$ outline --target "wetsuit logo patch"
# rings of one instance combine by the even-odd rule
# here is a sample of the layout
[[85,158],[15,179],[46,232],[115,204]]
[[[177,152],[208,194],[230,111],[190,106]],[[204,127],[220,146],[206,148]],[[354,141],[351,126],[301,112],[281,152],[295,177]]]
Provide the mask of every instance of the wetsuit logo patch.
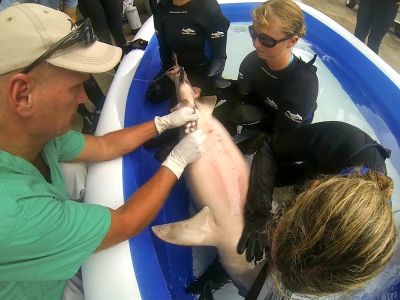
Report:
[[211,33],[211,39],[223,38],[225,36],[224,33],[225,32],[218,31],[217,32]]
[[277,105],[273,100],[268,97],[267,98],[265,101],[266,103],[274,109],[276,110],[280,110],[279,109]]
[[301,123],[303,119],[299,114],[295,114],[290,112],[291,111],[287,111],[284,113],[286,117],[287,117],[293,121],[297,123]]
[[187,14],[187,11],[169,11],[170,14]]
[[190,28],[183,28],[181,32],[183,36],[184,35],[196,35],[196,31]]

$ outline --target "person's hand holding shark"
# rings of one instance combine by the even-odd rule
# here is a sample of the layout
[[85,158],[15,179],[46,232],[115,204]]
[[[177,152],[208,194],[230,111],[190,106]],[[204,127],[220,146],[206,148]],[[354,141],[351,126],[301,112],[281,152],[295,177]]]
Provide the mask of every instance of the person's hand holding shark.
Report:
[[[155,123],[158,133],[160,134],[166,130],[178,127],[185,125],[185,133],[189,133],[193,132],[197,129],[197,125],[199,118],[199,112],[195,105],[194,107],[186,106],[180,103],[171,109],[171,113],[162,117],[156,116],[155,119]],[[194,87],[194,97],[195,99],[199,98],[201,93],[201,89]]]
[[[171,109],[172,114],[179,111],[187,113],[190,113],[198,117],[192,116],[193,120],[187,121],[185,125],[185,133],[189,133],[194,132],[197,128],[199,116],[199,112],[195,104],[190,104],[190,101],[187,100],[187,98],[192,98],[196,100],[200,97],[201,93],[201,89],[197,87],[192,87],[183,68],[178,66],[174,66],[167,71],[167,76],[175,83],[178,90],[176,92],[178,103],[176,106]],[[185,97],[184,99],[180,99],[181,95]],[[179,84],[179,82],[183,83],[184,82],[188,84]]]
[[156,116],[155,119],[155,123],[158,133],[160,134],[166,130],[178,127],[185,125],[185,133],[190,133],[196,130],[199,117],[199,113],[197,109],[190,107],[181,107],[183,108],[173,109],[171,113],[162,117]]

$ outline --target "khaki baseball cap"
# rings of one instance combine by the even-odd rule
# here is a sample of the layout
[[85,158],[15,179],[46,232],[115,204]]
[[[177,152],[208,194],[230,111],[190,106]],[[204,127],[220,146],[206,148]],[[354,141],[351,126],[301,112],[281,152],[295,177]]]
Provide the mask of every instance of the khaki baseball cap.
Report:
[[[41,5],[30,3],[25,3],[12,6],[0,12],[0,75],[26,67],[56,43],[71,32],[74,28],[69,16],[59,11]],[[75,71],[87,73],[100,73],[105,72],[113,68],[121,60],[122,50],[118,47],[113,46],[97,41],[91,44],[87,45],[83,41],[66,48],[55,52],[51,57],[46,59],[47,62],[55,66]]]

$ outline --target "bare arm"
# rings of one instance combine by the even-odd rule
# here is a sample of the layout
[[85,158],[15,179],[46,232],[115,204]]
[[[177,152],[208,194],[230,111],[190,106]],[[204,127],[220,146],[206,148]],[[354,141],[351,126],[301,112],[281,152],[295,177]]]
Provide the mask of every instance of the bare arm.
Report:
[[134,193],[125,204],[116,210],[111,210],[111,224],[109,230],[97,251],[110,247],[131,237],[139,233],[144,227],[148,225],[158,212],[164,203],[177,179],[177,178],[172,171],[165,167],[161,167],[151,179]]
[[111,224],[109,230],[102,243],[97,250],[103,249],[112,246],[129,238],[139,233],[144,227],[148,225],[158,212],[164,203],[173,186],[182,173],[184,168],[202,155],[203,151],[202,145],[206,136],[200,129],[195,132],[191,133],[184,138],[176,145],[155,175],[132,195],[125,204],[116,210],[111,210]]
[[82,152],[73,160],[79,162],[94,162],[110,160],[121,156],[133,151],[145,142],[156,135],[168,129],[179,127],[186,124],[186,128],[190,133],[191,126],[194,126],[193,122],[198,120],[198,113],[191,108],[184,107],[162,117],[156,116],[153,120],[134,126],[109,133],[102,136],[95,136],[85,135],[85,142]]
[[85,135],[85,144],[81,153],[73,160],[80,162],[94,162],[110,160],[121,156],[133,151],[145,142],[157,134],[158,134],[156,127],[153,120],[141,124],[109,133],[103,136],[95,136]]

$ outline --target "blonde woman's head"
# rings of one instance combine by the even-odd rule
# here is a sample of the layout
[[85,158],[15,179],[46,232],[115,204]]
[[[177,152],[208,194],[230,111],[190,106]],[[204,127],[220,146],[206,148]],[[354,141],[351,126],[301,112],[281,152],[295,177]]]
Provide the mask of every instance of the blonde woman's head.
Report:
[[256,8],[253,12],[253,23],[254,27],[257,32],[263,32],[264,30],[269,28],[270,24],[273,20],[275,18],[279,19],[281,26],[281,31],[287,36],[296,36],[300,38],[304,36],[306,29],[304,23],[304,17],[302,12],[298,5],[294,1],[290,0],[270,0],[263,3],[260,7]]
[[393,186],[392,180],[387,176],[371,171],[363,176],[357,171],[347,177],[328,177],[314,182],[303,192],[298,196],[293,205],[281,218],[275,231],[274,236],[272,250],[273,267],[284,287],[293,292],[311,295],[323,295],[353,290],[362,286],[378,274],[389,260],[394,252],[397,236],[395,223],[390,203]]

